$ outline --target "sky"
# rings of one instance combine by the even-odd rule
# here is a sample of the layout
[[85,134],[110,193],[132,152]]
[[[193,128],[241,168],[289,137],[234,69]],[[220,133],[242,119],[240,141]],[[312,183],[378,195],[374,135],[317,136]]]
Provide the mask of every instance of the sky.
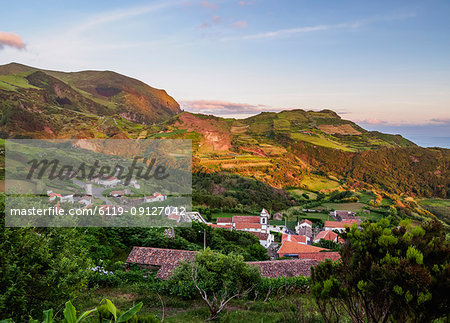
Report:
[[222,116],[240,118],[266,111],[278,111],[296,108],[308,110],[330,109],[368,129],[401,134],[421,145],[450,147],[450,18],[450,0],[403,1],[289,0],[241,0],[121,1],[43,1],[2,1],[0,13],[0,64],[16,62],[41,68],[66,71],[95,70],[112,70],[141,80],[154,87],[165,89],[185,110]]

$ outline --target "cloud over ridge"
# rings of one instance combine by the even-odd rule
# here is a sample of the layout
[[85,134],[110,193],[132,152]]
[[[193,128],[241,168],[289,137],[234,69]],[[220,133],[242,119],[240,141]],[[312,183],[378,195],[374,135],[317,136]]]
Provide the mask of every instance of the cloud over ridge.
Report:
[[18,49],[25,49],[26,46],[19,35],[14,33],[4,32],[0,31],[0,49],[2,49],[6,46],[12,47]]

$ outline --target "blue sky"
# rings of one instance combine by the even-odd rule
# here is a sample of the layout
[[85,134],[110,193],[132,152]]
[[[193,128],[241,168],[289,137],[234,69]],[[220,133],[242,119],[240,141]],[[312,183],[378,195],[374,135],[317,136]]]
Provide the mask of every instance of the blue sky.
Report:
[[325,108],[337,111],[344,118],[353,120],[368,128],[413,133],[428,133],[429,128],[440,146],[450,147],[450,18],[450,1],[344,1],[333,0],[289,1],[285,0],[267,1],[260,0],[234,1],[113,1],[53,1],[3,2],[0,14],[0,65],[13,61],[42,68],[72,71],[89,69],[112,70],[137,78],[157,88],[164,88],[187,110],[226,116],[242,117],[260,112],[297,108],[317,110]]

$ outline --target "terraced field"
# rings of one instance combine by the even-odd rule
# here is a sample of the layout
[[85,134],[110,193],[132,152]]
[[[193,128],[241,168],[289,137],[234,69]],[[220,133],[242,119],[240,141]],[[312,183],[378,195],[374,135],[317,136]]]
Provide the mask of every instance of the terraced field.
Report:
[[326,190],[334,190],[340,187],[341,185],[339,182],[323,177],[311,174],[306,176],[301,180],[301,184],[306,186],[309,189],[313,191]]
[[331,148],[338,149],[346,151],[355,151],[355,150],[340,143],[336,141],[332,140],[320,135],[307,134],[301,133],[290,133],[290,137],[295,140],[308,142],[312,144],[326,147]]

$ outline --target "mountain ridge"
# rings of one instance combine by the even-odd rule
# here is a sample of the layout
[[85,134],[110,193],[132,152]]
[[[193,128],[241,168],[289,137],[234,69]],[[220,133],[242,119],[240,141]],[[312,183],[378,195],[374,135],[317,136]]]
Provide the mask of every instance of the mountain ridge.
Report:
[[309,111],[298,109],[276,112],[265,112],[243,119],[224,118],[182,111],[176,101],[163,90],[154,89],[140,81],[109,71],[84,71],[71,73],[41,70],[16,63],[0,66],[0,100],[1,104],[0,133],[1,138],[70,138],[155,139],[159,138],[190,139],[193,143],[193,168],[195,172],[204,173],[226,172],[256,179],[277,188],[288,187],[297,187],[316,191],[329,192],[336,189],[380,189],[399,194],[450,197],[450,150],[422,148],[401,136],[366,130],[350,120],[343,119],[333,110]]

